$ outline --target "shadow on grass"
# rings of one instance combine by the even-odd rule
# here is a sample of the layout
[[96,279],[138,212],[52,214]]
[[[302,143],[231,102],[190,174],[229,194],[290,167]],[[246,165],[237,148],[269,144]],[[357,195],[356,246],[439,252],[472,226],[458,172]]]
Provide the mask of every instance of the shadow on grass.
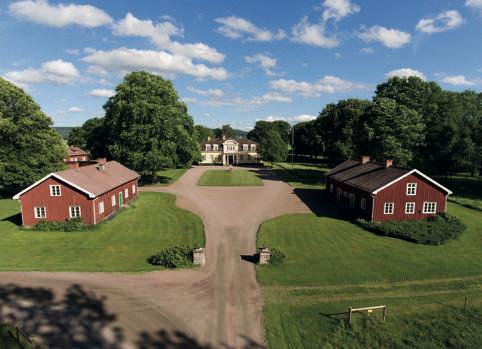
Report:
[[22,215],[21,213],[17,213],[8,217],[3,218],[1,221],[4,222],[10,222],[20,227],[22,224]]
[[330,313],[324,313],[320,312],[319,315],[323,316],[329,319],[330,320],[334,320],[330,322],[337,323],[339,323],[340,320],[344,320],[347,321],[348,319],[348,312]]
[[[73,284],[68,287],[62,297],[56,296],[51,289],[40,287],[27,287],[14,284],[0,285],[0,324],[4,323],[18,326],[31,337],[36,337],[41,344],[49,348],[91,349],[91,348],[116,349],[125,348],[127,342],[124,329],[116,324],[117,318],[116,314],[107,309],[106,303],[107,297],[98,295],[91,291],[84,289],[81,285]],[[162,328],[154,332],[142,331],[134,338],[135,347],[141,349],[215,349],[210,345],[201,343],[195,338],[179,330],[169,331]],[[243,337],[244,344],[242,348],[266,348],[250,338]],[[231,348],[223,344],[222,348]],[[4,347],[0,340],[0,348]]]

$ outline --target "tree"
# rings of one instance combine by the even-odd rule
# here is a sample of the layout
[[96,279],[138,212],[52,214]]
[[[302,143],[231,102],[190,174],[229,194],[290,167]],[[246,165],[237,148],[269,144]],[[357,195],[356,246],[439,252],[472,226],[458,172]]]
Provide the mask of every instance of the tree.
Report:
[[75,145],[89,152],[92,158],[105,157],[111,157],[108,151],[107,146],[109,133],[104,124],[104,118],[92,118],[85,121],[83,125],[80,127],[73,128],[70,133],[67,141],[69,145]]
[[200,149],[195,137],[195,132],[192,118],[188,115],[186,104],[180,101],[172,82],[154,74],[139,71],[130,73],[124,77],[123,82],[116,87],[116,94],[108,100],[104,106],[105,112],[105,127],[109,131],[108,144],[108,150],[112,157],[150,179],[154,179],[158,171],[166,168],[190,166],[194,162],[200,160]]
[[285,161],[288,154],[288,147],[286,143],[282,139],[278,132],[274,130],[268,130],[264,137],[261,140],[259,144],[259,151],[261,158],[265,161],[269,161],[272,165],[274,161],[275,162]]
[[311,121],[299,123],[294,126],[295,130],[294,137],[294,146],[296,154],[309,155],[313,157],[324,153],[324,145],[322,137],[316,126],[316,120]]
[[228,124],[224,125],[223,124],[222,128],[218,128],[214,129],[214,133],[216,138],[221,138],[224,136],[227,138],[235,138],[236,134],[235,130]]
[[22,186],[33,183],[47,174],[64,168],[63,160],[67,155],[66,147],[60,135],[52,127],[52,120],[42,112],[38,104],[27,94],[21,89],[0,77],[0,187],[15,190]]
[[371,105],[371,101],[357,99],[340,100],[337,104],[328,104],[320,114],[314,125],[317,134],[320,134],[326,145],[326,154],[331,164],[336,164],[346,160],[348,158],[358,155],[359,141],[362,137],[361,130],[364,118]]
[[283,141],[288,145],[291,141],[291,132],[292,128],[290,124],[285,121],[279,120],[271,122],[267,121],[260,120],[256,122],[254,129],[247,133],[247,138],[259,142],[261,142],[262,139],[267,137],[267,133],[271,130],[276,131],[280,136]]
[[208,137],[214,138],[215,137],[214,132],[212,129],[201,125],[195,125],[196,136],[196,140],[200,143],[207,140]]
[[286,144],[290,144],[292,135],[291,136],[292,130],[292,126],[287,122],[283,120],[275,120],[277,121],[270,122],[270,124],[271,128],[278,132],[280,135],[282,139]]
[[397,104],[394,100],[386,98],[377,98],[368,111],[368,116],[364,122],[363,131],[364,134],[363,141],[359,148],[365,153],[370,154],[376,159],[380,161],[387,159],[393,159],[399,166],[407,166],[413,160],[415,150],[424,142],[424,126],[421,115],[414,110],[410,109],[403,105]]

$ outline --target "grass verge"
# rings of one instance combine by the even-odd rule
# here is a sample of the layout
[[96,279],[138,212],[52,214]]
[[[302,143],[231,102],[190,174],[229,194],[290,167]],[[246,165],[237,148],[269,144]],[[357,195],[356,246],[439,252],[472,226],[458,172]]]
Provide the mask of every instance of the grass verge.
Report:
[[30,270],[55,271],[106,271],[133,272],[155,270],[161,267],[149,265],[145,260],[151,255],[166,247],[183,244],[204,246],[204,231],[202,222],[199,217],[175,206],[175,196],[169,193],[140,193],[139,199],[112,219],[101,224],[98,229],[92,231],[67,233],[63,232],[43,232],[20,229],[15,223],[20,215],[18,202],[11,200],[0,200],[0,271],[26,271]]
[[248,170],[206,170],[198,182],[198,185],[203,186],[262,186],[263,184],[262,180],[253,172]]

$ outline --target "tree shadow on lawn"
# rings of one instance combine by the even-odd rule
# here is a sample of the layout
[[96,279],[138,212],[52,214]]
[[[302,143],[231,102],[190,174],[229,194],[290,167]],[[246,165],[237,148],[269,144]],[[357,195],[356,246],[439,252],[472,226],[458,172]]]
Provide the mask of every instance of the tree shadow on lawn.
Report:
[[8,217],[3,218],[1,221],[4,222],[9,222],[14,224],[19,227],[22,226],[22,215],[19,211],[19,213],[17,213]]
[[[48,288],[38,287],[28,287],[12,284],[0,285],[0,324],[5,323],[17,325],[29,335],[38,338],[43,345],[49,348],[89,349],[93,348],[112,349],[121,349],[127,343],[123,328],[115,324],[117,316],[108,310],[105,303],[107,298],[86,290],[81,285],[73,284],[67,288],[62,298],[56,298],[52,290]],[[167,331],[163,328],[153,332],[141,331],[135,341],[135,347],[142,349],[215,349],[212,346],[200,343],[197,339],[181,331]],[[245,344],[243,348],[263,348],[265,347],[249,338],[244,338]],[[224,348],[230,348],[226,344]]]

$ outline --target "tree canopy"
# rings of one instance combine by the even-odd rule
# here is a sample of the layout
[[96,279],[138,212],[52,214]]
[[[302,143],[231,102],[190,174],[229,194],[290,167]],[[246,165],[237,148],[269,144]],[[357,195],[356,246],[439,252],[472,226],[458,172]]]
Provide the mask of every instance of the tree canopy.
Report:
[[105,112],[104,126],[108,132],[107,143],[110,156],[147,177],[155,177],[158,171],[167,168],[188,166],[200,159],[200,151],[195,135],[193,120],[188,114],[186,104],[180,101],[172,82],[154,74],[138,71],[125,76],[122,83],[117,86],[115,95],[109,99],[104,106]]
[[64,168],[63,160],[67,155],[67,150],[60,135],[51,128],[52,120],[42,112],[38,104],[27,94],[21,89],[0,77],[0,187],[15,189],[32,183],[49,173]]
[[197,142],[200,143],[207,140],[208,137],[214,138],[215,136],[214,131],[210,128],[200,125],[195,125],[196,137]]
[[67,141],[69,145],[74,145],[88,151],[92,158],[104,157],[108,157],[109,155],[106,142],[108,139],[108,133],[105,127],[103,118],[92,118],[85,121],[83,125],[80,127],[73,128],[70,132]]
[[266,133],[264,137],[259,141],[259,152],[263,160],[273,163],[274,162],[278,162],[286,160],[288,153],[288,147],[278,132],[270,128]]

